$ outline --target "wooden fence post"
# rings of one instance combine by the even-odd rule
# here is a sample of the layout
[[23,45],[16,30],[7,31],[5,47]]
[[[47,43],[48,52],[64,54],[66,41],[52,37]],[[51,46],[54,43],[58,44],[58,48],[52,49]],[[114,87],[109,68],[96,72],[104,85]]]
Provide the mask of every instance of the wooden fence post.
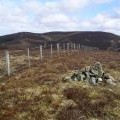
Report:
[[9,77],[11,73],[10,66],[10,58],[9,51],[6,50],[5,52],[6,62],[6,66],[7,74]]
[[79,44],[77,44],[77,51],[79,55]]
[[79,51],[81,48],[79,43],[79,45]]
[[75,44],[71,43],[71,52],[74,52],[74,45]]
[[57,44],[57,55],[59,56],[60,51],[59,44],[58,42]]
[[53,47],[51,43],[51,60],[53,56]]
[[69,54],[69,43],[67,43],[67,51]]
[[31,66],[30,59],[30,49],[28,47],[27,52],[28,56],[27,54],[28,57],[28,66],[30,67]]
[[62,53],[66,53],[66,44],[64,42],[62,45]]
[[80,45],[79,43],[79,54],[81,50]]
[[78,44],[76,44],[76,49],[78,52]]
[[63,43],[63,50],[65,53],[66,50],[65,43]]
[[40,45],[40,60],[42,63],[43,59],[43,54],[42,51],[43,53],[42,46],[42,45]]
[[74,45],[74,52],[76,48],[75,42]]

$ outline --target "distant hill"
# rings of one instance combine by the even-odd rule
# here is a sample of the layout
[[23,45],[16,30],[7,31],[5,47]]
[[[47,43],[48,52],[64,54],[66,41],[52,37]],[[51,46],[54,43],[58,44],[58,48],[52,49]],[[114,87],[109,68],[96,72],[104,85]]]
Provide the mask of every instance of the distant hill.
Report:
[[97,47],[102,50],[113,50],[120,51],[120,36],[111,33],[105,32],[97,32],[84,31],[80,32],[50,32],[41,34],[25,32],[22,32],[8,35],[0,36],[0,49],[24,49],[30,47],[35,47],[40,45],[41,44],[45,46],[46,47],[50,47],[48,46],[52,43],[54,46],[57,42],[62,43],[66,43],[68,42],[73,43],[90,46],[93,47]]

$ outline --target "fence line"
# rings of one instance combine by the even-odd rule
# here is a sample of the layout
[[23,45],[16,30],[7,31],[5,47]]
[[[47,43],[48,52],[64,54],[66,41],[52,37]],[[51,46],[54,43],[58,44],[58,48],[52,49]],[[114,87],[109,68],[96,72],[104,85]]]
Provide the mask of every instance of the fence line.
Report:
[[[41,62],[45,61],[43,59],[43,53],[45,57],[44,59],[47,58],[46,54],[50,54],[47,56],[50,57],[52,59],[55,54],[58,56],[64,52],[68,53],[78,51],[79,54],[81,50],[97,50],[99,49],[95,47],[91,47],[83,45],[72,43],[64,43],[60,45],[60,43],[57,43],[56,46],[58,48],[53,50],[53,44],[50,45],[50,49],[48,49],[48,51],[46,52],[47,51],[43,51],[43,49],[43,45],[38,46],[40,47],[32,48],[30,49],[29,47],[27,50],[27,54],[24,56],[28,56],[22,59],[24,60],[22,61],[27,61],[27,63],[25,62],[23,65],[25,64],[26,65],[29,67],[31,67],[32,59],[33,59],[31,55],[32,55],[32,51],[35,50],[39,49],[38,54],[36,51],[35,53],[40,57],[36,57],[36,59],[40,60],[40,62]],[[8,76],[10,76],[12,74],[11,67],[12,66],[13,68],[13,63],[14,65],[15,61],[10,59],[13,58],[17,55],[19,58],[20,56],[19,52],[25,53],[24,51],[26,50],[20,50],[11,52],[11,56],[8,50],[6,50],[5,53],[5,71],[6,71]],[[19,61],[21,65],[23,63]],[[16,59],[17,63],[18,62],[17,60],[19,59]],[[47,50],[47,49],[44,49],[45,50]]]

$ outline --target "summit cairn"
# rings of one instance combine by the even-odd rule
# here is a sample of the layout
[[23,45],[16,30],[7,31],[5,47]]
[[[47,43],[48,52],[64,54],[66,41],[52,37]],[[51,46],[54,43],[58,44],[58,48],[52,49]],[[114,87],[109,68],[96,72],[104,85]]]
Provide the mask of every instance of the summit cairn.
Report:
[[88,83],[92,85],[98,85],[102,83],[111,84],[109,85],[115,86],[116,84],[115,82],[117,81],[110,75],[104,72],[102,66],[100,62],[96,62],[94,65],[90,66],[85,66],[87,67],[80,69],[82,70],[75,71],[71,74],[70,75],[72,76],[65,76],[63,79],[63,81],[83,81]]

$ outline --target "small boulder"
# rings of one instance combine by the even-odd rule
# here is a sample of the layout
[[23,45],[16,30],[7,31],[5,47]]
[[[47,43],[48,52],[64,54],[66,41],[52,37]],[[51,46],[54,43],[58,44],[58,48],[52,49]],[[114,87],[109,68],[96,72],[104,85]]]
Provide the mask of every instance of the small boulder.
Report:
[[98,84],[102,83],[103,81],[103,79],[102,78],[98,78]]
[[107,79],[106,82],[107,83],[110,85],[115,86],[116,86],[116,83],[111,79]]
[[97,85],[97,82],[95,77],[91,77],[89,81],[90,84],[93,85]]

